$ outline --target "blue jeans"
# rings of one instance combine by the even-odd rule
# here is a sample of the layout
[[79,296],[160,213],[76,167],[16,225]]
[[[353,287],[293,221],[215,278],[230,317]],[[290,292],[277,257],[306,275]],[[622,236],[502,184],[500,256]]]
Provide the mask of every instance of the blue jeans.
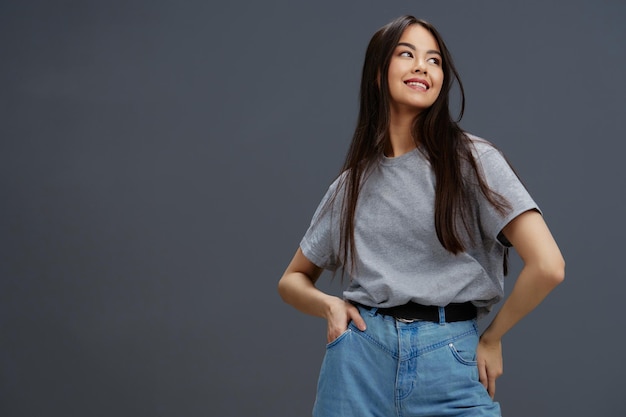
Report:
[[352,323],[346,332],[328,345],[319,378],[317,395],[313,411],[313,417],[383,417],[500,416],[500,405],[492,400],[479,380],[476,359],[476,348],[479,338],[475,320],[448,323],[420,321],[406,323],[376,313],[376,309],[369,310],[359,307],[368,329],[362,333]]

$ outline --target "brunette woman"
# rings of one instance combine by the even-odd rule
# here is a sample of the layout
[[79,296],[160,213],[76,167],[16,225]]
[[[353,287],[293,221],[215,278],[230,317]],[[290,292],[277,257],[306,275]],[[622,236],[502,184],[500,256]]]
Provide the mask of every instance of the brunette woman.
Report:
[[[439,33],[430,23],[405,15],[389,23],[374,34],[367,49],[362,75],[358,123],[341,174],[328,190],[313,217],[312,222],[279,283],[279,293],[285,301],[301,311],[327,319],[327,350],[320,374],[313,414],[318,417],[417,416],[500,416],[499,404],[493,401],[497,378],[502,372],[501,339],[508,330],[533,309],[564,277],[564,260],[535,202],[499,151],[488,142],[463,131],[451,117],[448,104],[452,83],[457,80],[464,105],[463,88],[449,53]],[[514,246],[524,263],[513,290],[482,335],[478,334],[476,322],[502,299],[507,249]],[[323,269],[340,270],[350,278],[342,299],[320,291],[315,284]]]

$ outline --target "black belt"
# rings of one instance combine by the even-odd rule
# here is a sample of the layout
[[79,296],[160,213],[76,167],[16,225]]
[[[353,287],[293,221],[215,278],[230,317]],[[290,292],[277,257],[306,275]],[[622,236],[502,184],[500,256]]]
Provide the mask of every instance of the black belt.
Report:
[[[412,302],[403,305],[385,308],[378,308],[377,313],[390,316],[400,320],[404,320],[408,321],[419,320],[435,322],[439,322],[439,307],[435,306],[428,306]],[[476,318],[477,314],[476,307],[469,301],[464,303],[451,303],[444,307],[446,322],[453,322],[470,320]],[[369,310],[373,307],[363,306]]]

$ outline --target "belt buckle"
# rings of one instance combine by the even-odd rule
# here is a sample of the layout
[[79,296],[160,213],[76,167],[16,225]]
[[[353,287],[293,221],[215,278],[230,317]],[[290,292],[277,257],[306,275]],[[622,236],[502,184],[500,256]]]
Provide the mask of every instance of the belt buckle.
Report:
[[420,321],[420,319],[409,319],[397,317],[395,319],[400,322],[405,323],[413,323],[417,321]]

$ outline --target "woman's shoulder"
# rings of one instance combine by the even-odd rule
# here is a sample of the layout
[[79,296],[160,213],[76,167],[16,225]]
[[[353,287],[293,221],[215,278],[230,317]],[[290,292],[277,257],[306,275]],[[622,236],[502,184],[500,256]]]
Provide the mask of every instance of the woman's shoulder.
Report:
[[463,132],[469,140],[470,147],[475,157],[479,157],[485,153],[495,151],[500,152],[499,150],[491,141],[468,132]]
[[468,139],[471,146],[476,152],[481,153],[489,151],[495,149],[497,149],[495,145],[490,141],[480,136],[467,132],[463,132]]

